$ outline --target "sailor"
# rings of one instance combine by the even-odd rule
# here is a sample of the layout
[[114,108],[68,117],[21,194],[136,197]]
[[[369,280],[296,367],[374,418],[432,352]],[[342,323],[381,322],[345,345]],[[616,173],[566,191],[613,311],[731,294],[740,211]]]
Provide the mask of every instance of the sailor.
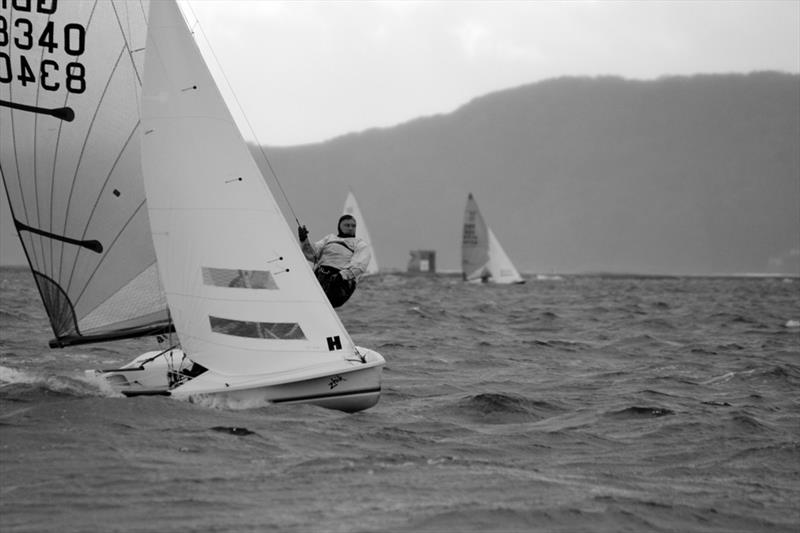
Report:
[[347,301],[355,290],[358,281],[367,268],[371,257],[370,245],[362,239],[356,236],[356,221],[354,217],[346,214],[340,217],[337,226],[337,234],[330,234],[315,243],[311,243],[308,239],[308,229],[304,226],[298,226],[298,235],[303,253],[308,260],[314,263],[314,273],[333,307],[339,307]]

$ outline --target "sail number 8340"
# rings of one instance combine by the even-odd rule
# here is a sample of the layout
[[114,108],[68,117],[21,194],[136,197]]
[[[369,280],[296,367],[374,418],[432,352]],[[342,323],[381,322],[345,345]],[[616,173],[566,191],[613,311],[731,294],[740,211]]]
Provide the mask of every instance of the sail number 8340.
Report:
[[[13,23],[4,16],[0,15],[0,49],[7,48],[13,43],[13,48],[21,52],[15,60],[6,51],[0,51],[0,83],[9,84],[16,80],[23,86],[38,83],[42,89],[49,91],[59,91],[63,83],[68,92],[79,94],[86,90],[86,70],[84,65],[75,59],[85,52],[86,31],[83,25],[75,23],[69,23],[58,29],[52,20],[47,20],[42,28],[36,28],[34,23],[23,16],[13,19]],[[63,64],[51,58],[45,58],[45,52],[52,54],[60,48],[75,60],[70,60]],[[46,2],[40,2],[40,6],[30,6],[30,2],[22,2],[12,3],[15,9],[24,12],[38,7],[50,12]],[[40,60],[25,55],[25,51],[35,48],[42,51]],[[55,1],[49,4],[55,10]],[[28,9],[21,8],[18,4],[25,5]]]

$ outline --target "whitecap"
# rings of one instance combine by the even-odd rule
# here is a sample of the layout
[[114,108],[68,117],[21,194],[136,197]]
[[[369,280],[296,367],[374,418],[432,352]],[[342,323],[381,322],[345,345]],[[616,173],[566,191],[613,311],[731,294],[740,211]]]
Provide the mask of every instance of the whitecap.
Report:
[[729,372],[720,376],[714,377],[708,380],[704,381],[699,384],[706,385],[722,381],[723,382],[728,381],[735,376],[735,372]]
[[4,366],[0,366],[0,383],[11,384],[19,383],[28,384],[38,383],[42,381],[41,377],[36,375]]

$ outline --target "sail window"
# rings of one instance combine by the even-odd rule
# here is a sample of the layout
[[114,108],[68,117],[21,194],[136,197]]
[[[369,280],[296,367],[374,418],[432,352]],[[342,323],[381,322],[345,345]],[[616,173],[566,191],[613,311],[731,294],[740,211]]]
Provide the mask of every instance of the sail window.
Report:
[[235,320],[209,316],[211,328],[213,332],[234,336],[252,338],[291,340],[305,340],[306,338],[299,324],[295,323],[277,323],[246,321]]
[[202,267],[204,284],[221,287],[259,289],[278,290],[277,286],[271,272],[267,271],[253,270],[242,270],[214,268]]

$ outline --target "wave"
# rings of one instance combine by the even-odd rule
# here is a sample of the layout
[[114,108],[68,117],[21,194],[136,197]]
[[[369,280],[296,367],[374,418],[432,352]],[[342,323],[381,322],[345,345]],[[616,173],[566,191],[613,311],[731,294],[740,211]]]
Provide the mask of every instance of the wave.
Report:
[[56,395],[72,397],[103,397],[120,396],[111,389],[105,382],[87,377],[78,378],[59,375],[46,375],[18,370],[0,365],[0,396],[12,400],[21,400],[35,398],[44,395]]
[[741,450],[732,455],[728,460],[750,466],[762,467],[768,464],[791,464],[795,463],[800,452],[800,442],[792,440],[785,440],[787,441],[775,442],[760,446],[755,446]]
[[707,400],[709,401],[705,401],[701,402],[702,404],[717,407],[729,407],[733,405],[728,402],[724,401],[712,400]]
[[760,421],[750,414],[741,411],[733,414],[732,415],[729,422],[735,429],[737,433],[756,434],[760,434],[773,430],[770,426]]
[[524,339],[520,341],[523,345],[531,345],[548,347],[570,352],[579,352],[583,350],[591,350],[593,346],[584,342],[561,339],[542,340],[533,338],[534,339]]
[[456,404],[455,409],[458,413],[473,419],[477,419],[484,423],[497,424],[526,422],[537,421],[561,411],[559,407],[546,401],[534,400],[518,395],[499,393],[482,393],[464,398]]
[[256,434],[255,432],[243,427],[217,426],[215,426],[210,428],[212,431],[220,433],[228,434],[236,436],[246,436]]
[[429,532],[460,531],[506,531],[511,532],[520,531],[537,531],[545,523],[550,522],[544,512],[498,507],[482,509],[478,505],[467,508],[455,508],[433,513],[427,517],[415,519],[405,527],[398,529],[392,529],[401,532]]
[[800,367],[786,363],[782,365],[774,365],[764,368],[756,368],[735,372],[728,372],[722,375],[711,378],[705,381],[700,382],[701,385],[708,385],[729,382],[733,380],[745,382],[752,382],[760,384],[768,383],[773,386],[786,385],[794,386],[800,383]]
[[735,377],[736,373],[734,372],[728,372],[722,375],[713,377],[705,381],[700,382],[700,385],[708,385],[718,383],[725,383],[729,381]]
[[676,414],[673,410],[661,407],[652,407],[632,406],[624,409],[607,413],[607,415],[613,418],[625,419],[628,418],[646,418],[668,416]]
[[648,328],[656,330],[672,330],[676,329],[676,324],[667,319],[661,318],[652,317],[650,318],[646,318],[642,320],[637,321],[637,326],[644,328]]
[[[670,495],[654,495],[650,497],[625,496],[600,494],[580,503],[575,502],[549,506],[516,504],[512,501],[506,504],[489,505],[478,503],[467,506],[451,506],[442,510],[429,512],[428,516],[413,519],[403,527],[391,529],[400,532],[430,533],[446,531],[501,531],[505,532],[546,531],[556,533],[579,532],[607,533],[625,531],[741,531],[790,530],[759,516],[753,516],[743,513],[719,510],[713,506],[678,502]],[[593,487],[592,492],[603,492],[603,487]]]
[[14,313],[0,309],[0,321],[17,322],[21,322],[25,320],[23,316],[22,318],[19,313]]

